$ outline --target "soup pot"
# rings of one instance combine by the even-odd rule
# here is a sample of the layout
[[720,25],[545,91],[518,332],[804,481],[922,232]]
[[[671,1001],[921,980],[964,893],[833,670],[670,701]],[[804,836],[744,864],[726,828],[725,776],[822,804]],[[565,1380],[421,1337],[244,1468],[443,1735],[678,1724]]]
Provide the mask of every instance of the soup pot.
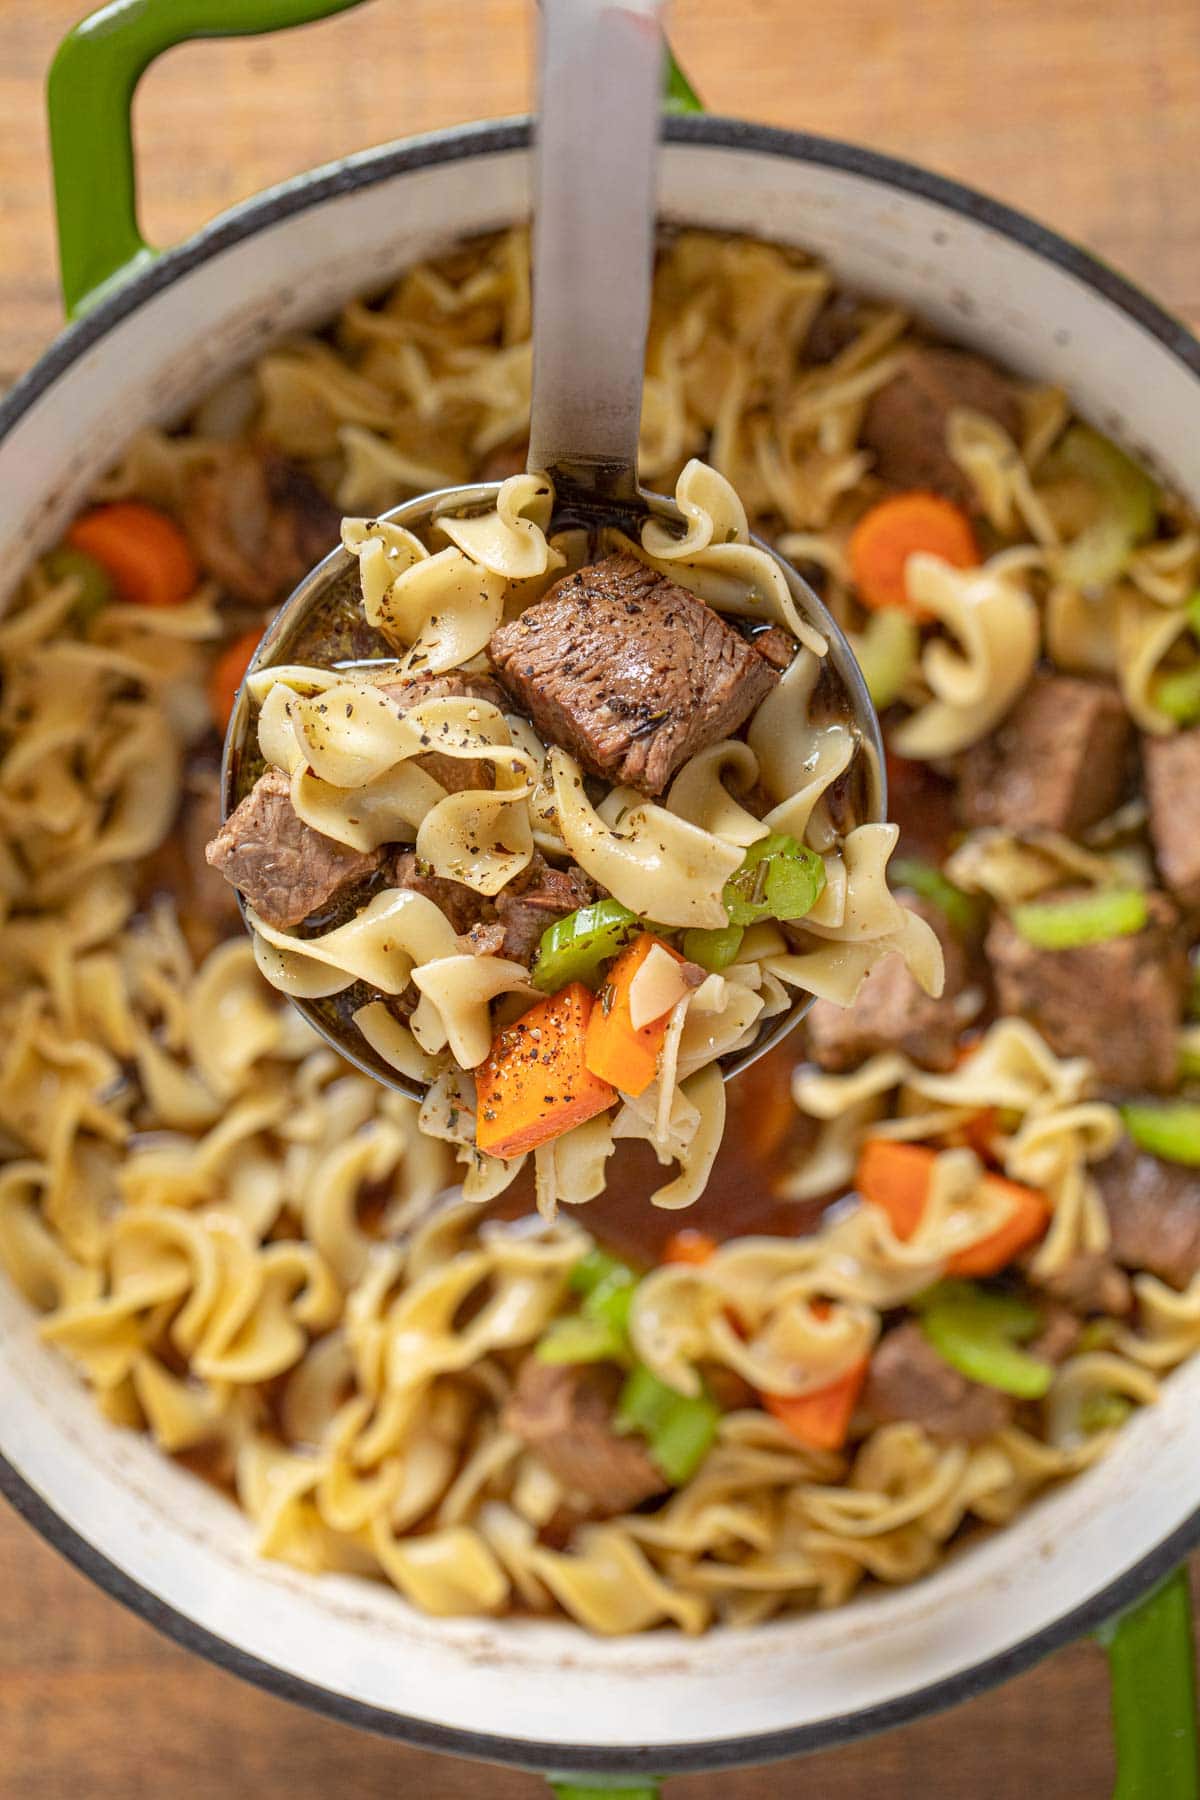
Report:
[[[0,1282],[0,1485],[31,1523],[103,1587],[184,1644],[288,1699],[417,1745],[554,1772],[617,1789],[649,1774],[766,1761],[903,1722],[977,1692],[1132,1607],[1114,1642],[1113,1665],[1124,1673],[1116,1720],[1127,1771],[1148,1757],[1146,1795],[1188,1794],[1188,1626],[1183,1583],[1161,1585],[1200,1538],[1200,1357],[1168,1379],[1161,1403],[1131,1421],[1107,1459],[909,1587],[867,1592],[842,1609],[689,1640],[669,1630],[630,1640],[596,1641],[570,1625],[525,1619],[431,1620],[386,1587],[339,1576],[313,1577],[255,1556],[251,1527],[231,1504],[137,1437],[105,1423],[65,1363],[39,1342],[33,1314]],[[353,294],[379,289],[408,264],[528,214],[528,121],[470,125],[357,155],[256,196],[166,254],[152,254],[136,230],[129,109],[134,84],[149,60],[184,37],[272,28],[337,12],[352,0],[116,0],[66,40],[50,82],[64,288],[75,321],[0,407],[0,562],[12,574],[56,538],[125,440],[146,422],[170,420],[273,339],[326,318]],[[858,147],[723,118],[674,116],[667,122],[660,180],[662,218],[807,247],[852,287],[891,299],[1026,376],[1064,383],[1088,418],[1136,451],[1200,505],[1200,344],[1127,281],[1048,230],[960,185]]]

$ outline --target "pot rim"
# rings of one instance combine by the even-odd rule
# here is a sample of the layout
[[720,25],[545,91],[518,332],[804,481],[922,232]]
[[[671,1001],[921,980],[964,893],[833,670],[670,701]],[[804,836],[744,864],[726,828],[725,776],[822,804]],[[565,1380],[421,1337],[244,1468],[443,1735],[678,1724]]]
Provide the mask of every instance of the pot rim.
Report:
[[[133,1579],[58,1515],[53,1506],[0,1452],[0,1491],[39,1534],[99,1587],[181,1646],[281,1698],[360,1728],[418,1747],[526,1769],[630,1776],[695,1772],[780,1760],[906,1724],[995,1687],[1131,1606],[1200,1544],[1200,1497],[1189,1516],[1130,1569],[1083,1602],[1001,1652],[891,1700],[805,1725],[686,1744],[627,1748],[550,1744],[464,1730],[361,1702],[288,1672],[210,1631]],[[251,196],[123,282],[63,332],[0,404],[0,444],[37,400],[118,323],[204,262],[262,230],[329,200],[425,167],[528,148],[531,122],[523,116],[455,127],[354,154]],[[895,157],[840,140],[713,115],[667,118],[664,141],[771,155],[864,178],[934,203],[992,230],[1073,276],[1143,328],[1190,372],[1200,378],[1200,343],[1186,325],[1125,277],[1055,231],[956,180]]]

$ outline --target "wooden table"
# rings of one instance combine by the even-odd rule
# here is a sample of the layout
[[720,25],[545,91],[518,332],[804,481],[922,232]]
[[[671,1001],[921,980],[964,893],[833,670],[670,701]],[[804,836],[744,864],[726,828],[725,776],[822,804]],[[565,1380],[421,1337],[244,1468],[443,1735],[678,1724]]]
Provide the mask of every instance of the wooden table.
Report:
[[[677,0],[674,34],[679,54],[714,110],[864,141],[960,177],[1060,226],[1145,283],[1183,315],[1200,316],[1195,185],[1200,158],[1200,11],[1193,0],[847,0],[800,10],[793,0]],[[50,1800],[372,1800],[415,1791],[434,1799],[534,1800],[538,1781],[404,1750],[293,1709],[184,1654],[98,1593],[5,1512],[0,1532],[0,1793]],[[378,0],[361,11],[284,37],[183,48],[152,72],[136,105],[147,229],[166,243],[263,185],[360,146],[457,121],[521,110],[528,103],[529,0]],[[1098,1650],[1079,1645],[1001,1691],[887,1737],[775,1769],[681,1780],[670,1787],[677,1800],[762,1800],[783,1794],[879,1800],[1001,1800],[1036,1792],[1061,1800],[1097,1800],[1111,1783],[1103,1662]],[[87,0],[0,0],[0,383],[22,371],[59,327],[41,86],[54,45]]]

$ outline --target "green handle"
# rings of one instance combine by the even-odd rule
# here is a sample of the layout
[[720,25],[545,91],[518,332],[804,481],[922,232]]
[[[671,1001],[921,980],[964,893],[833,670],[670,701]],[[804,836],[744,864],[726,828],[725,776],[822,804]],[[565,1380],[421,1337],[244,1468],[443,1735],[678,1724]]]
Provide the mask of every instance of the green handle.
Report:
[[1196,1800],[1200,1794],[1194,1652],[1188,1572],[1185,1566],[1147,1598],[1097,1633],[1108,1654],[1112,1687],[1112,1712],[1118,1771],[1113,1800]]
[[582,1783],[567,1779],[551,1778],[550,1784],[558,1800],[660,1800],[660,1784],[654,1779],[634,1785],[630,1785],[615,1777],[611,1783],[605,1784],[602,1779]]
[[131,106],[137,83],[148,67],[168,49],[192,39],[264,33],[333,16],[362,0],[113,0],[82,21],[62,42],[50,71],[47,94],[63,295],[69,317],[75,317],[109,289],[147,264],[155,255],[138,228]]
[[[49,74],[47,100],[56,202],[62,291],[68,316],[73,318],[155,258],[138,225],[131,111],[136,84],[155,59],[177,44],[199,38],[260,34],[334,16],[362,0],[113,0],[81,22],[62,42]],[[702,104],[669,51],[665,102],[670,112],[700,112]]]

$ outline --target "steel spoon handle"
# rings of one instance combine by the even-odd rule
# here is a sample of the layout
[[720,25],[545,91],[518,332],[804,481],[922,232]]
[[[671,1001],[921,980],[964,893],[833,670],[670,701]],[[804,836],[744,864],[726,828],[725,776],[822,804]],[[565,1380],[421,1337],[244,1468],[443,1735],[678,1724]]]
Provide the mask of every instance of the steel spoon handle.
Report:
[[534,194],[533,377],[529,469],[552,473],[577,488],[617,496],[634,492],[655,229],[656,170],[665,46],[662,29],[663,0],[543,0],[541,12],[540,95]]

